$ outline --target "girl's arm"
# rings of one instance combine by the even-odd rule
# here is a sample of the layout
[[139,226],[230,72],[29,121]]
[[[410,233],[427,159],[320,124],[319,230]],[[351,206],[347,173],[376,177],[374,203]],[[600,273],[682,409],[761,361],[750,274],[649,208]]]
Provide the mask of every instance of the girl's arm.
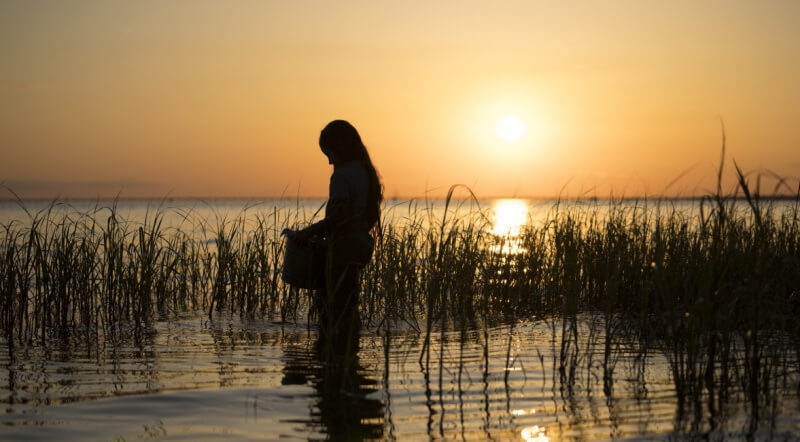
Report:
[[350,198],[347,181],[342,174],[337,174],[335,170],[331,177],[329,189],[329,198],[327,204],[325,218],[295,233],[296,238],[302,240],[315,236],[327,237],[335,227],[344,221],[348,218],[348,209]]

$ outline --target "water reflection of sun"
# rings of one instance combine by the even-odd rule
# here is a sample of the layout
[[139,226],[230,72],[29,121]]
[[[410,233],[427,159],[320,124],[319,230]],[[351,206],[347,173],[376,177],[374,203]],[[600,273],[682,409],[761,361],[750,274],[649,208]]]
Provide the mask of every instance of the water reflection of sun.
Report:
[[549,438],[545,434],[545,429],[536,425],[524,428],[521,432],[521,438],[527,442],[549,442]]
[[515,255],[524,252],[520,235],[521,230],[528,220],[528,206],[525,200],[519,199],[501,199],[495,201],[492,206],[493,218],[493,224],[491,232],[501,238],[499,243],[490,247],[491,250],[505,255]]
[[511,237],[515,237],[519,236],[521,228],[527,221],[528,215],[528,206],[524,200],[520,199],[501,199],[495,201],[492,208],[493,212],[493,224],[492,233]]

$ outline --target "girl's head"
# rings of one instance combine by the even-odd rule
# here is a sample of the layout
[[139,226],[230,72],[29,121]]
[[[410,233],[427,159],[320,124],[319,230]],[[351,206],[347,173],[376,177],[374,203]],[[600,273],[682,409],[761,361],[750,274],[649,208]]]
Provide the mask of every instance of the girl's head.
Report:
[[334,120],[327,124],[320,133],[319,144],[321,149],[332,164],[349,161],[358,160],[362,161],[367,172],[369,184],[368,200],[366,217],[370,228],[374,228],[380,218],[380,205],[383,199],[382,186],[379,176],[371,160],[367,150],[357,130],[349,122],[342,120]]
[[319,140],[319,144],[322,151],[331,159],[335,159],[340,161],[363,160],[366,154],[366,149],[357,131],[349,122],[342,120],[335,120],[326,125],[321,132]]

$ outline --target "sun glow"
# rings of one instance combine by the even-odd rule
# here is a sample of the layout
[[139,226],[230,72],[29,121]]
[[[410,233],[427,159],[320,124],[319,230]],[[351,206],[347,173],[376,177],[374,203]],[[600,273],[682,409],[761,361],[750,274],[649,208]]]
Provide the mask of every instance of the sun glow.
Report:
[[520,118],[512,115],[504,117],[497,122],[496,127],[497,135],[506,142],[511,142],[519,140],[524,134],[526,129],[525,125]]

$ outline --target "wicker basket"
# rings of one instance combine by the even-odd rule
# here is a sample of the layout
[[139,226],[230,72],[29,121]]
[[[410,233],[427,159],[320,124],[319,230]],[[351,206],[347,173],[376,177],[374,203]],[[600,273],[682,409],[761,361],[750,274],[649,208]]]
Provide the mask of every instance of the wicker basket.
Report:
[[324,282],[324,271],[326,247],[324,243],[306,242],[300,242],[291,237],[287,236],[286,241],[284,260],[282,271],[282,277],[283,281],[296,287],[310,289],[321,289]]

